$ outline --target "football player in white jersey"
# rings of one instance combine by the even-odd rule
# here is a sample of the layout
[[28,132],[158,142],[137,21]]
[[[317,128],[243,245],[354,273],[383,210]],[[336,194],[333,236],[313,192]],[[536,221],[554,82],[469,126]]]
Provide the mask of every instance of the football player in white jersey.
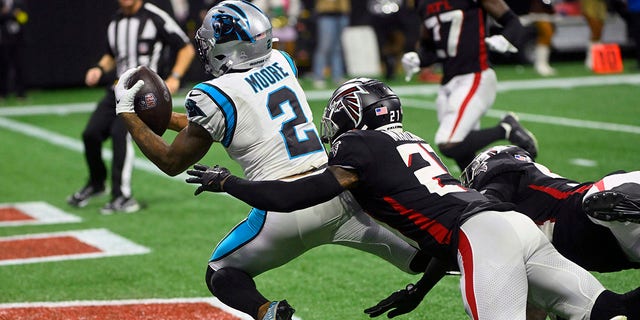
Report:
[[[293,179],[322,171],[327,162],[327,156],[316,129],[305,94],[297,80],[297,70],[293,61],[286,53],[272,49],[271,24],[263,12],[251,3],[233,0],[221,2],[209,10],[195,36],[198,53],[207,72],[213,75],[213,79],[196,85],[187,95],[185,103],[187,114],[173,113],[169,128],[180,132],[170,145],[153,133],[134,113],[132,102],[140,82],[126,90],[122,84],[127,82],[132,70],[122,76],[116,92],[118,100],[117,113],[125,122],[135,141],[146,156],[167,174],[173,176],[182,172],[202,158],[214,142],[220,142],[231,157],[239,163],[248,179]],[[294,309],[285,301],[271,301],[262,296],[256,288],[253,277],[290,261],[310,249],[328,243],[342,244],[377,255],[406,272],[414,274],[423,270],[426,259],[414,258],[421,255],[417,249],[375,222],[364,213],[350,193],[346,192],[328,202],[293,213],[280,213],[254,209],[214,248],[206,273],[207,286],[216,297],[229,306],[249,314],[255,319],[291,319]]]

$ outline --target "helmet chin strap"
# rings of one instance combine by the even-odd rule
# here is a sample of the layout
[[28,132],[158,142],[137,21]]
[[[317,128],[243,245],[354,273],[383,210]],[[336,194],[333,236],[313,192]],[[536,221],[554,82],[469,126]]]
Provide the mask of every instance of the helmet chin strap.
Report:
[[233,61],[229,60],[219,69],[224,72],[223,73],[223,74],[230,70],[231,69],[233,65]]

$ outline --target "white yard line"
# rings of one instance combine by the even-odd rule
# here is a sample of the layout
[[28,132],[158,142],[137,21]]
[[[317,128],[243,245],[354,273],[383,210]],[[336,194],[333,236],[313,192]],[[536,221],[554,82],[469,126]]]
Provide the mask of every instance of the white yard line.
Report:
[[[73,151],[82,152],[85,150],[81,140],[68,137],[53,131],[47,130],[28,124],[5,118],[0,117],[0,128],[6,129],[26,135]],[[152,163],[145,158],[136,157],[134,161],[134,167],[147,172],[163,176],[170,177],[166,175]],[[108,148],[103,148],[102,153],[105,160],[112,160],[112,150]],[[181,174],[170,178],[183,182],[189,176],[185,173]]]

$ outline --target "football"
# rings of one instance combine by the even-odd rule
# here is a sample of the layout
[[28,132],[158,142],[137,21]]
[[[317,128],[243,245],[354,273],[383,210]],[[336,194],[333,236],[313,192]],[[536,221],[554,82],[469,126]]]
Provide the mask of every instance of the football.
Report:
[[139,80],[143,80],[144,84],[134,98],[134,110],[140,119],[155,133],[161,136],[167,129],[172,113],[172,98],[168,88],[165,82],[157,73],[145,66],[139,66],[129,79],[128,83],[125,84],[126,88],[129,88]]

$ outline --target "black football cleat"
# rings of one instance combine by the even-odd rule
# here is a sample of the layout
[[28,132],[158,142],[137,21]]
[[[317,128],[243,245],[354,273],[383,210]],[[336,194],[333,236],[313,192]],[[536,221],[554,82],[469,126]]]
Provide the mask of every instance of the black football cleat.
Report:
[[141,207],[135,199],[131,197],[128,198],[123,196],[120,196],[115,198],[111,201],[107,203],[100,209],[100,213],[104,215],[109,215],[115,213],[133,213],[139,211]]
[[614,221],[640,223],[640,198],[633,198],[629,195],[614,189],[615,190],[608,190],[595,193],[586,197],[583,202],[583,208],[588,215],[596,219],[604,221]]
[[272,301],[267,311],[262,320],[291,320],[292,316],[295,311],[288,303],[285,299],[281,301]]
[[531,155],[532,159],[536,159],[538,150],[537,141],[534,135],[520,124],[517,116],[513,113],[509,111],[502,119],[499,124],[505,129],[506,133],[506,139],[515,145],[527,151]]
[[87,185],[76,192],[67,198],[67,202],[70,206],[81,208],[87,205],[90,199],[94,197],[100,196],[105,194],[105,187],[98,188],[91,185]]

